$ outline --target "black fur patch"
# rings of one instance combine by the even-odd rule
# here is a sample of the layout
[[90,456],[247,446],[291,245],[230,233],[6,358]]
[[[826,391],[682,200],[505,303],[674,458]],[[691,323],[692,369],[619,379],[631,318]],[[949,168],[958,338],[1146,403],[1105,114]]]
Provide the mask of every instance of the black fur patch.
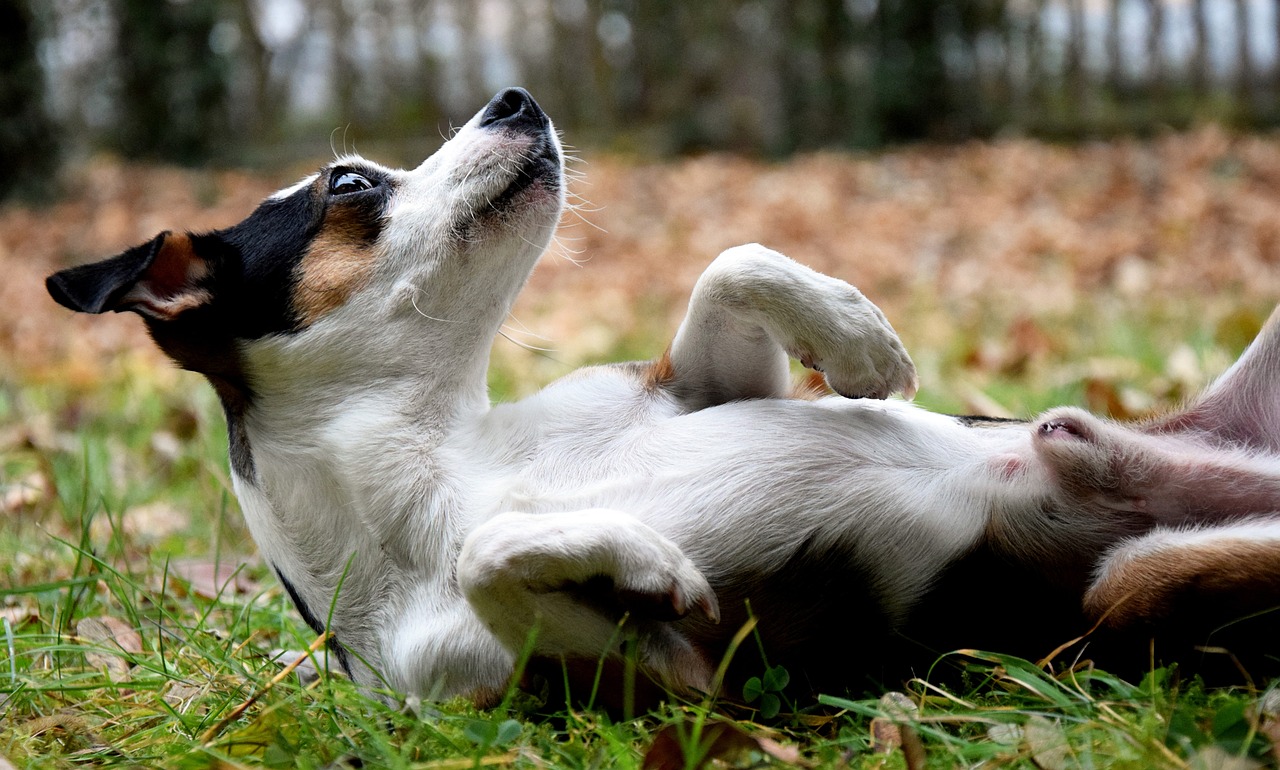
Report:
[[[318,618],[301,598],[293,584],[275,565],[271,565],[273,570],[284,587],[302,618],[317,635],[324,633],[326,629],[325,624]],[[330,636],[327,641],[327,646],[329,650],[337,659],[344,672],[351,678],[352,673],[348,651],[334,636]]]
[[993,427],[1005,425],[1030,424],[1028,420],[1017,418],[1008,418],[977,415],[951,415],[955,419],[966,427]]
[[759,646],[751,638],[741,646],[730,667],[728,682],[732,695],[747,677],[762,675],[766,658],[770,666],[783,665],[792,677],[787,695],[876,689],[885,675],[892,675],[888,618],[883,612],[872,575],[846,550],[809,541],[796,550],[781,568],[769,574],[736,575],[723,582],[712,577],[723,619],[717,626],[695,618],[680,623],[698,647],[709,651],[709,659],[718,663],[725,644],[750,616],[758,619]]

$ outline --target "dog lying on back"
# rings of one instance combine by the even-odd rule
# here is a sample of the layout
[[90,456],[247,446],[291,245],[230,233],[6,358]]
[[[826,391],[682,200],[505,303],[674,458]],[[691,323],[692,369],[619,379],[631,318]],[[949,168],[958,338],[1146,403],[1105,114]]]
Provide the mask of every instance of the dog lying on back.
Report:
[[[270,197],[241,223],[210,234],[166,233],[106,261],[63,270],[46,282],[56,301],[82,312],[134,311],[177,364],[206,375],[225,405],[235,489],[254,539],[307,622],[320,632],[328,621],[340,663],[360,683],[428,697],[470,696],[483,704],[505,690],[525,643],[538,658],[569,662],[616,659],[629,640],[641,671],[677,694],[707,690],[731,636],[753,615],[769,663],[786,665],[798,686],[830,690],[863,687],[868,676],[929,665],[941,651],[976,646],[1039,655],[1103,617],[1119,628],[1161,627],[1189,606],[1250,611],[1280,603],[1280,329],[1275,317],[1234,367],[1186,410],[1141,426],[1116,425],[1066,407],[1026,423],[936,415],[887,396],[916,390],[915,368],[886,318],[854,288],[756,245],[727,250],[702,274],[669,351],[655,362],[583,368],[518,403],[491,406],[485,387],[490,343],[556,226],[563,206],[562,154],[552,124],[526,92],[511,88],[499,95],[420,167],[401,172],[348,156]],[[789,356],[822,373],[837,396],[790,399]]]

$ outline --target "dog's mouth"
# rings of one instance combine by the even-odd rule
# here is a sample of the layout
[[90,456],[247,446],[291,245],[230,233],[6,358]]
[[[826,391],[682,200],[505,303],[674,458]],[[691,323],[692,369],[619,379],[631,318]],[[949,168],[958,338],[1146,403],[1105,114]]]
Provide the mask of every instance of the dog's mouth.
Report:
[[489,203],[492,207],[501,211],[510,206],[519,195],[535,185],[548,192],[557,192],[561,184],[560,175],[560,154],[544,131],[544,135],[540,137],[525,159],[511,183]]

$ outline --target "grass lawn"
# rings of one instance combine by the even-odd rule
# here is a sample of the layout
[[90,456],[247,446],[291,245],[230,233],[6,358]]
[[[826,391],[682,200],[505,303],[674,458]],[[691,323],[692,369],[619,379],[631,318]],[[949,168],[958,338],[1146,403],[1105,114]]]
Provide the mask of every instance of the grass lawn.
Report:
[[[50,212],[0,211],[0,266],[12,279],[0,291],[0,558],[0,767],[207,767],[462,768],[500,766],[593,768],[725,766],[1127,768],[1275,766],[1270,735],[1280,736],[1280,700],[1273,683],[1240,677],[1238,687],[1210,690],[1172,670],[1157,667],[1135,681],[1122,681],[1081,660],[1073,670],[1049,670],[990,650],[965,656],[965,685],[947,689],[923,676],[890,693],[833,693],[818,703],[792,699],[782,671],[765,672],[748,693],[727,693],[726,703],[680,703],[626,720],[588,711],[548,713],[536,695],[515,692],[497,709],[367,698],[338,675],[303,679],[274,659],[274,651],[319,648],[249,541],[229,486],[223,423],[215,398],[200,378],[173,370],[149,351],[132,318],[68,320],[40,296],[39,277],[54,266],[121,248],[165,226],[162,201],[111,232],[110,201],[74,200]],[[915,237],[943,222],[900,222],[905,267],[842,267],[818,247],[805,261],[853,279],[886,308],[922,370],[921,404],[938,410],[1026,415],[1067,402],[1123,418],[1165,408],[1195,392],[1237,355],[1270,312],[1277,275],[1267,258],[1216,265],[1143,256],[1142,241],[1115,246],[1114,265],[1094,275],[1069,238],[1031,261],[1007,256],[975,257],[970,277],[934,265],[930,280],[903,282],[938,259]],[[585,361],[648,357],[662,351],[678,317],[690,277],[712,256],[673,213],[663,246],[619,219],[604,223],[621,245],[580,269],[560,259],[540,274],[516,314],[527,327],[554,338],[555,352],[530,351],[499,339],[490,379],[495,399],[514,398]],[[774,182],[789,172],[826,190],[813,166],[751,167],[702,160],[645,169],[606,161],[597,203],[645,198],[645,179],[697,188],[708,174]],[[940,159],[928,151],[846,161],[854,178],[933,179],[1004,167],[980,146]],[[192,198],[213,211],[233,211],[270,188],[262,180],[125,170],[122,178],[195,188]],[[757,239],[780,246],[817,239],[836,254],[848,233],[835,221],[824,235],[782,216],[771,233],[739,232],[728,219],[719,224],[727,241]],[[1219,193],[1235,195],[1252,169],[1271,169],[1271,149],[1241,140],[1220,150],[1238,160]],[[44,245],[39,257],[18,261],[42,242],[41,217],[108,234]],[[1176,223],[1148,226],[1124,189],[1111,208],[1166,248]],[[1165,183],[1171,190],[1200,179],[1211,191],[1223,172],[1214,163],[1188,164],[1189,171]],[[1092,178],[1080,171],[1047,205],[1068,210]],[[864,205],[912,205],[922,192],[907,183]],[[1268,243],[1264,225],[1237,222],[1232,231]],[[869,248],[889,248],[890,234],[875,232]],[[999,597],[974,596],[975,605],[998,606]],[[588,252],[609,236],[584,235]],[[510,336],[545,346],[515,326]],[[1011,153],[1055,152],[1014,144]],[[1091,148],[1072,157],[1088,170]],[[653,275],[634,272],[647,254]],[[866,182],[849,195],[875,195]]]

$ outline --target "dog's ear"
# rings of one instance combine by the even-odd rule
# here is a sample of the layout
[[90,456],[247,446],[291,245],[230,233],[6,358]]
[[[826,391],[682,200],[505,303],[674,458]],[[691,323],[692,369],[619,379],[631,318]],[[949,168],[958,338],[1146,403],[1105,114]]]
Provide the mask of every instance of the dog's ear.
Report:
[[157,320],[172,320],[181,313],[209,302],[213,298],[207,286],[213,268],[195,249],[190,235],[164,231],[149,242],[132,248],[107,260],[66,269],[46,278],[46,288],[56,301],[73,310],[90,313],[133,311]]
[[1185,410],[1147,425],[1146,432],[1154,434],[1184,431],[1206,433],[1237,445],[1266,452],[1280,452],[1280,308],[1276,308],[1256,338],[1234,365]]

